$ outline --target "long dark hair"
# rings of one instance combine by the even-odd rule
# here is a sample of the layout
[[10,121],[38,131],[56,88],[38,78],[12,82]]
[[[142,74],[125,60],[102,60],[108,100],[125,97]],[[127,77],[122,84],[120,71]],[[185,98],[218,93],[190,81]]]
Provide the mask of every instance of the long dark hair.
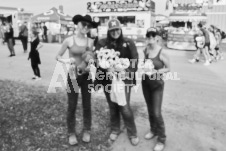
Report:
[[119,38],[117,39],[112,38],[110,34],[110,31],[107,32],[107,41],[106,42],[107,48],[112,49],[119,50],[123,47],[124,39],[122,29],[119,30],[121,30],[121,34]]

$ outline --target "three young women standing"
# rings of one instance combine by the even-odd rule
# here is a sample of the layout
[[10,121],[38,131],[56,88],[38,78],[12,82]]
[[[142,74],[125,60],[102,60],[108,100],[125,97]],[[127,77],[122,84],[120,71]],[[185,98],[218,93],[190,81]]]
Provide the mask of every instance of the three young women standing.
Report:
[[[137,136],[137,131],[133,114],[130,104],[131,87],[136,83],[135,76],[130,76],[137,71],[138,52],[134,42],[130,39],[124,38],[119,20],[115,19],[109,20],[108,27],[107,38],[99,40],[94,50],[99,50],[102,48],[113,49],[120,52],[120,58],[126,58],[135,60],[135,64],[132,63],[128,69],[126,70],[128,78],[122,81],[126,84],[132,85],[130,87],[126,86],[125,95],[127,104],[125,106],[121,106],[116,103],[112,102],[110,93],[105,88],[104,91],[110,110],[111,132],[109,138],[110,140],[115,141],[120,133],[120,113],[122,116],[127,130],[128,136],[132,145],[136,145],[140,142]],[[144,75],[145,79],[142,80],[143,93],[147,104],[150,122],[151,122],[151,130],[145,137],[146,139],[150,139],[154,136],[158,136],[158,142],[155,147],[155,151],[160,151],[164,149],[165,139],[166,139],[163,119],[161,113],[162,98],[163,94],[164,82],[163,80],[150,80],[148,75]],[[73,20],[76,25],[77,23],[77,34],[68,38],[64,41],[61,49],[56,57],[58,61],[64,63],[62,56],[68,48],[69,50],[69,56],[73,64],[75,60],[77,65],[83,61],[81,55],[86,51],[92,51],[93,45],[93,41],[85,36],[89,31],[90,28],[95,26],[95,24],[88,15],[84,16],[76,15]],[[147,38],[148,44],[145,50],[145,58],[153,61],[155,68],[158,72],[153,74],[162,74],[169,71],[169,60],[162,49],[158,44],[157,31],[147,31]],[[88,78],[89,73],[88,72],[81,75],[77,75],[76,79],[82,92],[84,126],[83,141],[88,142],[90,141],[91,120],[91,95],[88,90],[88,85],[93,82]],[[72,79],[68,75],[68,83],[71,91],[68,95],[68,108],[67,121],[69,137],[69,143],[73,145],[77,144],[77,139],[75,133],[75,112],[79,93],[74,91],[72,83]],[[102,84],[104,87],[112,84],[112,80],[106,79],[108,72],[113,72],[98,67],[98,71],[105,73],[105,79],[101,80],[96,79],[96,84]],[[116,72],[120,72],[123,70],[117,69]]]

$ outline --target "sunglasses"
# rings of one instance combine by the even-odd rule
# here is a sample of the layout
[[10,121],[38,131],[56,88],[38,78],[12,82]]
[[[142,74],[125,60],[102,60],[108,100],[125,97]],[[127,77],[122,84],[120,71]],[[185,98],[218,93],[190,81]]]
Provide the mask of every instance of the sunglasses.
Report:
[[86,27],[89,28],[89,29],[93,27],[92,26],[90,23],[83,21],[81,21],[82,26],[84,27],[88,26]]

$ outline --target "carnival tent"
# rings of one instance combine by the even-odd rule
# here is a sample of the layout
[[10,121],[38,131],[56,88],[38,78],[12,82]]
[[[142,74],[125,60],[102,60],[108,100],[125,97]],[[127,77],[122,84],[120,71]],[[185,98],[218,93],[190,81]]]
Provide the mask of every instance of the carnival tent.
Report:
[[61,10],[54,7],[49,10],[45,12],[40,14],[33,17],[32,18],[32,22],[54,22],[62,24],[67,24],[67,23],[72,21],[72,17],[68,15],[63,13]]

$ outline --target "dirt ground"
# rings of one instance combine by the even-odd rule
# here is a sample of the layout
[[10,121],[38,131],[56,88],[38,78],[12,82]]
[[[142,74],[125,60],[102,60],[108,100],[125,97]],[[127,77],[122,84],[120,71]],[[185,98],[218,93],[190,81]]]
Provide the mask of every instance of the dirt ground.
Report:
[[[226,72],[225,68],[226,64],[226,60],[224,60],[214,63],[207,67],[203,66],[203,62],[195,64],[189,64],[187,60],[191,58],[194,52],[189,51],[185,51],[165,49],[170,57],[172,72],[176,72],[178,77],[181,80],[172,80],[166,81],[165,86],[164,98],[162,111],[165,122],[166,128],[167,139],[165,151],[226,151],[226,127]],[[44,47],[40,50],[40,54],[42,63],[40,67],[41,70],[42,80],[38,82],[31,81],[31,78],[33,74],[30,66],[30,62],[27,59],[28,54],[24,54],[22,50],[22,46],[19,42],[15,47],[16,51],[16,57],[8,58],[9,52],[6,46],[0,45],[0,67],[1,71],[0,75],[0,79],[6,79],[19,81],[33,85],[42,85],[48,87],[56,65],[55,56],[60,47],[60,44],[44,44]],[[149,122],[146,107],[142,93],[140,83],[138,80],[138,91],[133,90],[131,98],[131,104],[140,104],[139,106],[138,114],[135,115],[138,132],[141,141],[137,148],[129,144],[125,129],[124,131],[113,145],[113,151],[151,151],[156,140],[146,141],[143,137],[145,133],[149,130]],[[104,97],[102,94],[92,94],[96,97]],[[138,49],[141,59],[142,57],[142,48]],[[224,52],[225,59],[226,58],[225,51]]]

